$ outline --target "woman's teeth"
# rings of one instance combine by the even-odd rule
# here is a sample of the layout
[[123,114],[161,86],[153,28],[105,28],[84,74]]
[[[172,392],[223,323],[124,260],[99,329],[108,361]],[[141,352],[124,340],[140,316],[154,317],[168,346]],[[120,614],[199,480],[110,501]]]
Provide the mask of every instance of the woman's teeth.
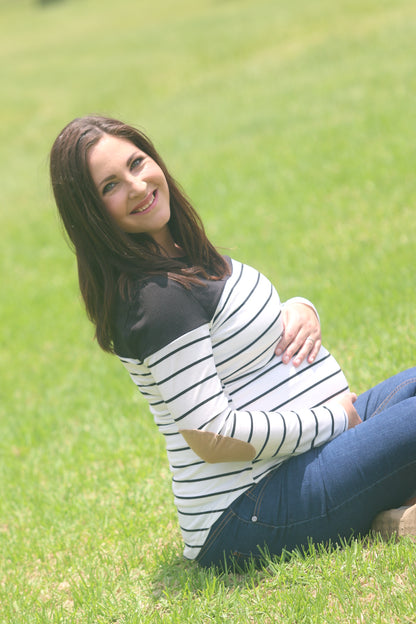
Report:
[[151,197],[148,203],[144,206],[138,209],[132,210],[133,214],[139,213],[143,212],[149,208],[153,202],[156,194],[152,193]]

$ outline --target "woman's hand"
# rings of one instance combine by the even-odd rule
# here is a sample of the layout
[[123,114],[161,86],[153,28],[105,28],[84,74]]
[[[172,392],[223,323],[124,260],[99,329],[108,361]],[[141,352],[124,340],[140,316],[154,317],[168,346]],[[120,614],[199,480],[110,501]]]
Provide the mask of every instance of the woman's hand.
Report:
[[283,325],[284,333],[275,350],[276,355],[281,355],[283,363],[287,364],[294,356],[293,363],[296,368],[307,358],[308,363],[312,363],[315,359],[321,346],[321,333],[320,324],[316,314],[311,306],[303,303],[295,302],[285,304],[283,311]]
[[327,404],[330,408],[330,403],[332,402],[341,404],[344,408],[347,414],[348,420],[348,429],[353,428],[362,422],[362,421],[355,408],[353,404],[357,398],[357,394],[350,392],[345,392],[344,394],[340,395]]

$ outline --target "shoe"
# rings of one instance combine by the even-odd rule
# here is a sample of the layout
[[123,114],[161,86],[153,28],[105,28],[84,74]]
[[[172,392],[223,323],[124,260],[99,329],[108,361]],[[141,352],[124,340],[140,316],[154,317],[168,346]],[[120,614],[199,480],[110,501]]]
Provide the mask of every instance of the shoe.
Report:
[[372,531],[380,533],[383,538],[388,539],[394,534],[398,537],[411,535],[416,536],[416,504],[409,506],[404,506],[394,509],[390,509],[379,514],[375,518],[371,527]]

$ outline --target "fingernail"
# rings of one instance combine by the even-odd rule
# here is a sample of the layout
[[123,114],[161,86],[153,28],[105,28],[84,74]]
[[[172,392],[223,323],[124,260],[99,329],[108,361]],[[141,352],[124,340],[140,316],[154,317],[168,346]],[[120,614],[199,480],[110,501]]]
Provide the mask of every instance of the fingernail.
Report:
[[282,349],[278,348],[276,351],[276,354],[280,356],[282,352]]

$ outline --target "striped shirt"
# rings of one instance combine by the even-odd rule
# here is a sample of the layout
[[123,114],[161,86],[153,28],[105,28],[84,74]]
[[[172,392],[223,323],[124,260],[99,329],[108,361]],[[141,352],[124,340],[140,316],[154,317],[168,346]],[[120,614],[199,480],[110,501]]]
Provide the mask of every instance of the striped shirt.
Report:
[[219,281],[206,281],[189,289],[166,277],[150,277],[138,283],[135,295],[128,300],[119,302],[114,344],[116,352],[132,379],[148,402],[156,424],[164,437],[172,476],[173,493],[185,546],[183,555],[190,559],[195,558],[206,539],[211,526],[238,496],[277,466],[295,454],[299,454],[324,443],[346,430],[348,425],[346,413],[339,404],[323,405],[331,398],[348,389],[347,380],[334,359],[323,346],[313,364],[304,363],[296,369],[292,364],[284,365],[274,351],[282,332],[282,305],[275,289],[267,278],[251,267],[230,259],[232,274]]

